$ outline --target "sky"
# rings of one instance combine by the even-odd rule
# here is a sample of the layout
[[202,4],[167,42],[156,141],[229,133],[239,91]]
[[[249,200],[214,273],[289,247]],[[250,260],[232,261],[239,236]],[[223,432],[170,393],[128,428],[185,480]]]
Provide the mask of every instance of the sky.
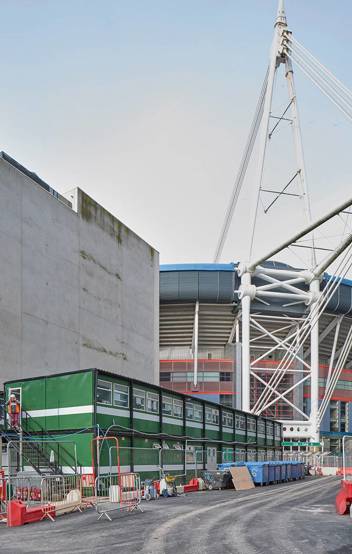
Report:
[[[0,0],[1,87],[0,92],[0,147],[60,192],[79,186],[159,251],[161,263],[212,262],[216,245],[266,68],[277,5],[276,0],[116,0]],[[352,124],[296,69],[295,73],[313,217],[317,217],[351,195],[352,172],[351,157]],[[352,1],[348,0],[285,0],[288,23],[296,38],[352,89],[351,52]],[[280,200],[266,217],[261,210],[255,237],[255,250],[259,254],[270,249],[304,223],[302,201]],[[252,203],[255,160],[244,187],[222,256],[224,262],[242,259],[246,256],[249,216]],[[263,184],[279,190],[293,174],[290,129],[283,124],[271,144]],[[278,116],[285,105],[285,83],[278,79],[274,104]]]

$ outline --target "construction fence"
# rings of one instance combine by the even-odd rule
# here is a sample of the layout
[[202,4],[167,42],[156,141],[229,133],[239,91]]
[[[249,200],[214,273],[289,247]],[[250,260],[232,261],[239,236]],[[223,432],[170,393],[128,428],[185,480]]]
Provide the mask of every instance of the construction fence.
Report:
[[94,507],[99,515],[99,520],[104,514],[109,519],[109,511],[125,509],[131,511],[138,508],[141,501],[141,487],[139,474],[129,473],[128,474],[106,475],[95,478],[93,474],[81,475],[19,475],[15,477],[4,478],[4,491],[0,516],[3,519],[7,518],[10,501],[19,501],[29,513],[39,512],[39,520],[47,518],[53,521],[57,516],[81,510],[88,507]]
[[[157,444],[154,448],[131,447],[119,446],[119,461],[122,472],[135,472],[140,473],[142,478],[160,478],[166,473],[183,475],[188,477],[193,475],[196,477],[198,472],[204,470],[217,470],[217,465],[225,462],[250,461],[269,461],[281,458],[281,451],[243,448],[223,448],[219,450],[214,446],[188,445],[184,448],[176,448],[162,447]],[[108,457],[101,451],[98,457],[100,461],[98,472],[100,474],[116,472],[117,462],[117,451],[115,446],[108,446]],[[105,463],[108,458],[108,464]]]

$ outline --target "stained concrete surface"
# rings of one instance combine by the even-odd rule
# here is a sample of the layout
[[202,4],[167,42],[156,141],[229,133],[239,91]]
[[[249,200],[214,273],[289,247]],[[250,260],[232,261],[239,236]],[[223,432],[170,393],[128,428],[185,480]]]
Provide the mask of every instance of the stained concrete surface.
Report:
[[112,522],[97,519],[97,514],[91,508],[82,514],[76,513],[58,518],[54,523],[48,521],[17,528],[1,528],[1,544],[6,546],[7,554],[18,553],[105,553],[114,552],[150,554],[173,554],[177,553],[210,554],[234,553],[239,554],[331,554],[343,554],[352,553],[352,521],[350,517],[335,515],[334,499],[340,483],[336,478],[326,477],[247,491],[237,492],[231,490],[193,493],[186,496],[142,503],[143,513],[136,512],[132,514],[114,512]]
[[79,189],[75,189],[69,197],[69,201],[75,200],[76,210],[70,208],[4,159],[0,158],[0,382],[86,368],[96,367],[158,384],[159,366],[159,255],[151,246]]

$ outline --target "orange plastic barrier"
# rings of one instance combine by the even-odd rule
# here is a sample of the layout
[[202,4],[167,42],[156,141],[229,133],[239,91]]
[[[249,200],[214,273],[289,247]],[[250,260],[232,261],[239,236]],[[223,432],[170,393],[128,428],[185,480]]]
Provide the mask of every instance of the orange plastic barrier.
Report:
[[185,485],[184,486],[184,491],[185,493],[190,492],[195,492],[199,490],[199,483],[197,478],[194,478],[189,481],[189,484]]
[[341,480],[341,488],[336,496],[335,503],[336,507],[336,511],[339,515],[343,515],[349,513],[352,502],[352,481]]
[[0,469],[0,501],[6,501],[7,497],[6,490],[7,492],[6,481],[4,470]]
[[[336,474],[338,476],[342,476],[344,475],[344,471],[343,467],[341,467],[337,469]],[[352,475],[352,467],[346,467],[345,469],[346,475]]]

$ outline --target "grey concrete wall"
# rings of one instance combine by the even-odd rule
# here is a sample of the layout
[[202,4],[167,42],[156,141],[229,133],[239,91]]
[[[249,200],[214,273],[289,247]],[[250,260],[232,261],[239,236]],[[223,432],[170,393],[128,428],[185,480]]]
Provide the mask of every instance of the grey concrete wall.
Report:
[[90,367],[98,367],[152,382],[158,382],[159,256],[154,249],[85,194],[78,189],[73,193],[78,213],[63,204],[6,161],[0,160],[0,382],[11,379]]

